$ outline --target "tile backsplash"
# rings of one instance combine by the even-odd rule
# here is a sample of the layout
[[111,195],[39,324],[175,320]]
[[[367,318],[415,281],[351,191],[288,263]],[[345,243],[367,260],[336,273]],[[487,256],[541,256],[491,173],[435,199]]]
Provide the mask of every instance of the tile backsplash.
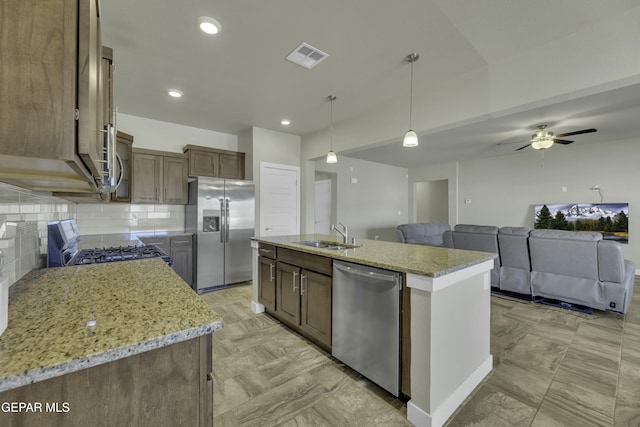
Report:
[[75,217],[76,204],[47,195],[36,193],[6,184],[0,183],[0,275],[7,277],[10,285],[14,283],[32,269],[46,266],[47,234],[47,222]]
[[76,218],[81,235],[169,231],[183,231],[185,224],[185,207],[181,205],[158,205],[111,203],[97,203],[77,204],[45,194],[41,194],[6,184],[0,182],[0,275],[8,277],[10,286],[32,269],[46,267],[47,243],[47,224],[51,221]]
[[103,204],[78,204],[76,208],[76,218],[80,232],[84,235],[99,234],[110,234],[165,231],[183,231],[185,224],[185,207],[181,205],[130,204],[118,203],[105,203]]

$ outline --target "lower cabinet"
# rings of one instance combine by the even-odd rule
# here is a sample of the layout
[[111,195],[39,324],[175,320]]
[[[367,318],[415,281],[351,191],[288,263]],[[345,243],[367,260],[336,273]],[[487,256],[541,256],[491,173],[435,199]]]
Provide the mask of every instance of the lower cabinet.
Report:
[[[205,427],[213,425],[212,335],[208,334],[71,373],[38,382],[0,393],[0,402],[41,402],[42,411],[0,412],[0,425],[5,426],[83,427],[88,426],[151,426],[157,427],[192,426]],[[45,405],[52,407],[52,411],[45,411]]]
[[266,311],[275,312],[276,308],[276,260],[263,256],[259,256],[259,290],[258,297],[259,303],[264,304]]
[[277,260],[260,255],[259,260],[260,269],[259,278],[259,300],[265,307],[266,312],[280,320],[292,329],[329,351],[331,350],[332,292],[332,260],[325,257],[303,253],[282,248],[278,248]]

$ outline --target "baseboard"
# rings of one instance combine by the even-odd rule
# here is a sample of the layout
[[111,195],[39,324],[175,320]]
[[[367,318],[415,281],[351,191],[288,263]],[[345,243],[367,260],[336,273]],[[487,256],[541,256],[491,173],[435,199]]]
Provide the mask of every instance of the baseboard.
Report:
[[491,371],[493,367],[493,358],[491,354],[457,389],[431,414],[416,406],[411,400],[407,404],[407,419],[417,427],[441,427],[455,411],[458,407],[473,391],[480,383]]
[[265,306],[262,304],[252,301],[251,304],[251,309],[254,314],[263,313],[265,310]]

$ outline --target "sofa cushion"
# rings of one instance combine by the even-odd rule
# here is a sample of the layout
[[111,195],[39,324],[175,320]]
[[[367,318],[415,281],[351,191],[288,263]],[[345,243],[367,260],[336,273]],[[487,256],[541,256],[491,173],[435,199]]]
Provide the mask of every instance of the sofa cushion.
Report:
[[620,283],[624,281],[625,275],[625,262],[621,246],[616,242],[604,240],[598,241],[598,261],[599,277],[601,281],[610,282],[616,282]]
[[450,230],[450,226],[448,223],[440,222],[432,222],[430,223],[401,224],[397,228],[397,232],[398,240],[403,243],[424,244],[434,246],[443,246],[443,234],[446,230]]
[[597,250],[598,242],[602,240],[602,234],[590,232],[575,232],[560,230],[531,230],[529,241],[532,272],[541,272],[599,281],[598,270],[598,257]]
[[529,255],[528,240],[530,229],[526,227],[503,227],[499,229],[498,237],[499,245],[499,251],[502,265],[529,270],[531,268]]

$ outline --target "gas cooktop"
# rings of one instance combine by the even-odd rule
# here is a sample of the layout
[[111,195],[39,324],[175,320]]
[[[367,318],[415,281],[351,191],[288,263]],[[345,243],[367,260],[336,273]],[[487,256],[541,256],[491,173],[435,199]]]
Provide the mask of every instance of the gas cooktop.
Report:
[[80,251],[69,261],[68,265],[80,265],[133,260],[154,258],[159,257],[169,264],[171,264],[170,257],[155,245],[147,245],[145,246],[127,246],[90,249],[85,249]]

